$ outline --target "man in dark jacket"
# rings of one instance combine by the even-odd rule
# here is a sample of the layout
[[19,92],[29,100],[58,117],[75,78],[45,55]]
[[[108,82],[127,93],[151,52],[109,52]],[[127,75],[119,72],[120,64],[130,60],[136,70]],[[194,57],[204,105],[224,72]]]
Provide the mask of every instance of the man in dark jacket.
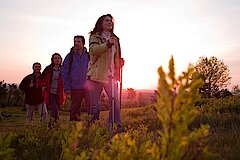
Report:
[[21,82],[19,86],[19,87],[25,94],[25,101],[27,112],[27,116],[26,116],[28,121],[32,123],[33,119],[36,108],[38,108],[39,113],[41,118],[41,121],[46,121],[47,115],[47,111],[46,106],[43,102],[44,98],[43,100],[42,88],[39,84],[39,80],[41,79],[41,64],[37,62],[33,64],[33,73],[26,76]]
[[89,58],[89,54],[84,46],[85,44],[85,40],[83,36],[78,35],[74,37],[74,45],[71,49],[69,54],[65,57],[62,67],[62,74],[64,85],[64,92],[69,95],[71,95],[70,120],[71,121],[80,121],[79,117],[81,110],[81,104],[84,97],[88,110],[88,114],[90,114],[90,104],[89,91],[88,91],[86,78],[88,67]]

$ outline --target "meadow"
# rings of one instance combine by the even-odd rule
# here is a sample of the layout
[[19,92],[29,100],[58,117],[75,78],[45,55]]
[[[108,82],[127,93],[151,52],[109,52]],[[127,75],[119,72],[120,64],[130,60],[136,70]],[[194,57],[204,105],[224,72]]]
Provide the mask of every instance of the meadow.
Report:
[[[69,113],[64,111],[60,111],[60,122],[50,129],[44,124],[40,123],[38,114],[35,115],[34,124],[27,124],[25,117],[25,112],[19,107],[9,107],[5,108],[1,108],[1,114],[2,116],[0,124],[1,138],[1,144],[2,148],[5,141],[5,147],[7,143],[7,138],[10,134],[11,136],[8,147],[9,148],[15,149],[8,153],[11,155],[11,159],[64,159],[62,153],[67,142],[71,136],[71,133],[78,133],[77,128],[74,129],[75,124],[69,122]],[[189,126],[190,130],[198,127],[202,124],[209,124],[209,134],[206,141],[206,147],[211,158],[209,159],[219,159],[236,160],[240,159],[239,149],[240,143],[240,117],[239,113],[240,109],[240,96],[235,96],[222,99],[203,99],[199,101],[195,107],[200,113]],[[158,134],[158,130],[162,128],[160,121],[158,119],[155,107],[155,103],[151,105],[139,108],[129,108],[121,110],[121,114],[122,122],[128,134],[133,135],[137,138],[138,142],[136,142],[138,149],[150,139],[154,142]],[[101,121],[94,128],[94,125],[87,130],[85,126],[78,138],[78,144],[75,155],[80,155],[82,149],[88,150],[86,157],[92,157],[95,150],[109,146],[109,142],[112,137],[109,134],[105,124],[108,113],[108,111],[102,111],[101,116]],[[86,120],[86,113],[82,113],[83,121]],[[84,122],[81,124],[87,126],[87,123]],[[120,133],[120,135],[124,135],[127,133]],[[142,159],[140,157],[132,159]],[[203,158],[197,157],[195,159],[201,159]]]
[[60,113],[60,118],[59,122],[49,127],[48,123],[40,122],[39,115],[35,117],[34,123],[27,123],[25,117],[25,111],[22,111],[20,107],[12,107],[0,108],[0,132],[0,159],[39,160],[53,160],[57,159],[66,160],[206,160],[210,159],[219,160],[240,160],[240,151],[240,96],[227,96],[223,98],[200,98],[199,89],[203,84],[203,80],[194,75],[194,69],[189,67],[187,72],[183,72],[176,80],[174,69],[173,57],[169,62],[169,72],[167,75],[163,70],[161,66],[158,70],[159,75],[158,88],[156,95],[156,103],[151,104],[139,107],[130,105],[133,108],[121,108],[121,117],[124,131],[119,132],[115,128],[108,128],[106,124],[108,113],[105,109],[100,113],[101,120],[94,123],[89,123],[90,117],[83,113],[80,122],[69,122],[69,113],[65,107]]

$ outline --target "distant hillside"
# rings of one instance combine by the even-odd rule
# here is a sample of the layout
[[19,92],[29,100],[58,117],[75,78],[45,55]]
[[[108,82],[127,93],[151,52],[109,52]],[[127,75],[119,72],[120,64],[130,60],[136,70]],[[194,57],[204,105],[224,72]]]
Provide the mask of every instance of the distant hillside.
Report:
[[[138,107],[143,107],[153,103],[152,101],[154,96],[154,90],[142,89],[144,90],[134,90],[136,93],[136,97],[134,99],[130,99],[128,98],[128,94],[127,89],[123,89],[122,92],[122,106],[123,108]],[[102,103],[101,111],[102,110],[108,110],[109,108],[108,96],[107,95],[105,91],[104,94],[101,104]],[[82,110],[84,110],[83,108]]]
[[[141,93],[145,96],[150,96],[154,95],[154,90],[140,89],[142,90],[135,90],[137,95],[137,96]],[[127,89],[123,89],[122,92],[122,97],[123,99],[127,99],[128,94]]]
[[[122,94],[122,105],[128,107],[137,106],[148,105],[152,103],[152,101],[154,94],[154,90],[144,89],[139,90],[135,90],[136,94],[136,98],[134,99],[130,99],[128,98],[128,94],[127,89],[123,89]],[[140,94],[140,98],[139,96]]]
[[[138,89],[140,90],[134,89],[135,91],[139,93],[142,92],[150,93],[154,93],[154,90],[148,89]],[[128,91],[126,90],[128,89],[123,89],[122,91],[123,93]]]

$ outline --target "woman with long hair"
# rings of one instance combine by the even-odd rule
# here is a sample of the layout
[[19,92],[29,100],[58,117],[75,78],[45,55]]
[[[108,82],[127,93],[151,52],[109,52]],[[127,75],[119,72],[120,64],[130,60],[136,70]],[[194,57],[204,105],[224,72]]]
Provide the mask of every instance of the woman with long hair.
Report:
[[64,99],[63,83],[61,70],[62,58],[60,54],[58,53],[54,53],[51,58],[51,64],[45,68],[42,74],[43,78],[43,81],[45,85],[44,100],[44,101],[51,110],[51,117],[50,122],[53,120],[55,123],[58,119],[59,121],[59,110],[61,105],[63,105],[64,101],[65,97]]
[[118,96],[119,96],[118,91],[118,82],[120,79],[120,70],[122,66],[124,61],[121,57],[121,51],[120,46],[119,39],[114,33],[114,23],[112,15],[108,14],[100,16],[97,21],[94,28],[90,33],[89,47],[90,61],[87,76],[88,74],[88,85],[90,94],[91,106],[91,113],[93,117],[92,121],[99,120],[99,118],[101,107],[101,94],[104,88],[109,98],[109,112],[108,125],[112,124],[116,124],[118,131],[122,130],[122,126],[120,116],[120,104]]

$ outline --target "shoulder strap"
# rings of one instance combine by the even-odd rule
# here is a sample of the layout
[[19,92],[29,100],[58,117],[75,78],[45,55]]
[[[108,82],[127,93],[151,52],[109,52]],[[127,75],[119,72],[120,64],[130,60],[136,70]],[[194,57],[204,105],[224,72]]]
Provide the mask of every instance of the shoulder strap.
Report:
[[30,82],[33,83],[34,81],[34,74],[33,72],[30,76]]
[[73,56],[74,52],[73,51],[73,46],[70,51],[69,60],[69,71],[70,71],[73,61]]

